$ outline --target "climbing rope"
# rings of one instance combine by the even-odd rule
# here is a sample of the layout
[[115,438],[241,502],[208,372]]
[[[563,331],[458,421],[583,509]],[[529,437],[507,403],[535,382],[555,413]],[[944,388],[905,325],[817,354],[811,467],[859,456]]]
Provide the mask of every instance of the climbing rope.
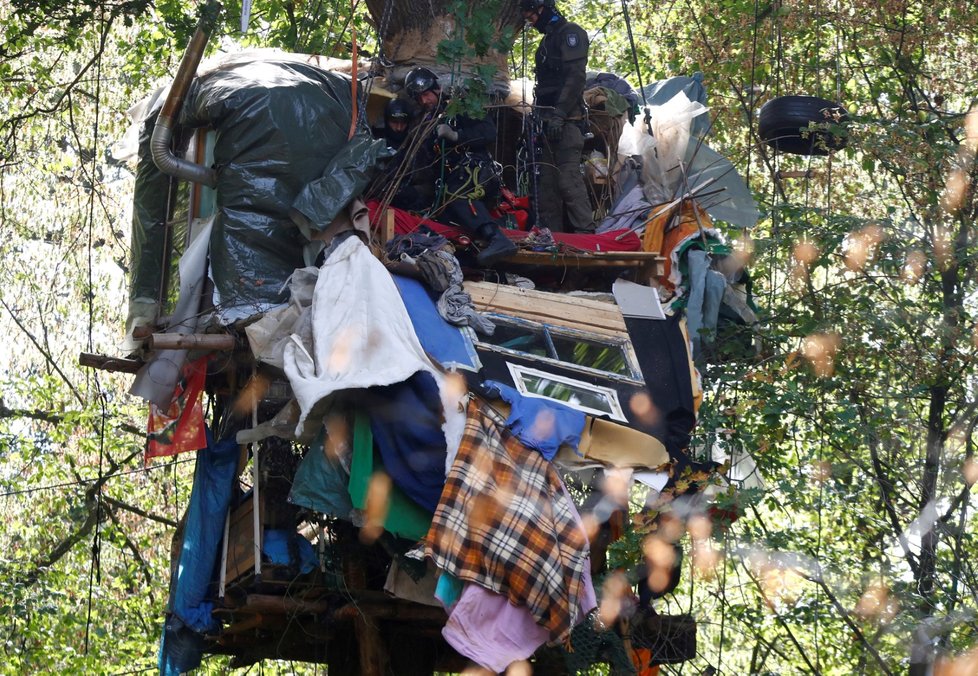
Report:
[[354,16],[357,4],[357,0],[351,0],[350,25],[352,47],[351,62],[351,102],[352,108],[351,123],[348,135],[348,141],[352,139],[355,134],[359,119],[357,91],[358,73],[358,48]]
[[751,69],[750,86],[747,97],[747,114],[748,118],[747,131],[747,159],[745,175],[745,183],[749,188],[750,182],[754,133],[754,122],[755,118],[753,110],[756,82],[756,60],[758,36],[759,10],[759,0],[754,0],[754,19],[752,31],[751,64]]

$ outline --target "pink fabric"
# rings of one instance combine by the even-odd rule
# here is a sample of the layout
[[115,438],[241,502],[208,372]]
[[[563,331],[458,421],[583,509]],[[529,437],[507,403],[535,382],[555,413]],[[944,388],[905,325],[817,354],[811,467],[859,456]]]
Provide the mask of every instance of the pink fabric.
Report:
[[[640,238],[633,232],[626,230],[617,230],[598,234],[553,233],[554,240],[564,247],[588,251],[619,252],[638,251],[642,250]],[[420,217],[405,211],[389,207],[390,211],[394,212],[396,234],[408,234],[414,231],[422,224],[439,234],[454,242],[466,236],[462,229]],[[371,224],[377,225],[380,204],[376,201],[367,202]],[[515,241],[525,239],[529,233],[524,231],[503,229],[505,235]]]
[[[548,629],[537,623],[528,608],[511,604],[506,597],[474,584],[466,584],[458,601],[449,611],[449,618],[442,632],[445,639],[459,654],[486,668],[499,673],[504,672],[512,662],[528,659],[549,637]],[[598,605],[591,575],[590,559],[585,559],[580,597],[580,616],[585,616]],[[584,529],[583,521],[571,502],[575,519],[580,529]],[[563,492],[567,496],[567,489],[563,486]]]
[[[536,623],[528,608],[511,605],[506,597],[474,584],[466,584],[458,603],[453,608],[442,633],[447,642],[461,655],[488,669],[498,673],[504,672],[511,663],[527,659],[548,640],[549,633],[547,629]],[[584,615],[596,607],[596,597],[590,573],[589,560],[585,566],[580,613]]]

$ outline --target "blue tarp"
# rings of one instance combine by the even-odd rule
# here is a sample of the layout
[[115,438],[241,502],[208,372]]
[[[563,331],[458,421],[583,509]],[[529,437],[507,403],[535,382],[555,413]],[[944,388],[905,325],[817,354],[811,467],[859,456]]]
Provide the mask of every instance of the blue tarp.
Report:
[[397,275],[392,275],[410,317],[415,331],[424,350],[446,370],[464,369],[477,372],[481,367],[476,351],[470,338],[458,327],[448,323],[439,313],[435,302],[430,296],[426,287],[420,281]]

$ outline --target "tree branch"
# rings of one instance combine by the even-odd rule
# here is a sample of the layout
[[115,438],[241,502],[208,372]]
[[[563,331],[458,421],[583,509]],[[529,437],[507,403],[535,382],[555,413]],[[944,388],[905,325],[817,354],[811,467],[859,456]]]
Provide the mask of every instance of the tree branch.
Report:
[[177,528],[178,522],[163,516],[157,515],[112,497],[105,495],[102,498],[113,507],[127,511],[147,519],[164,525],[171,528]]

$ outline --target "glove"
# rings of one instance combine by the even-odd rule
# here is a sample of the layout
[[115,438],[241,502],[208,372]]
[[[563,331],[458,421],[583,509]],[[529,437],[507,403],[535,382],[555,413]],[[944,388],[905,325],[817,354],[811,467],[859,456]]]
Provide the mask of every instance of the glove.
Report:
[[547,126],[546,133],[548,140],[552,143],[559,143],[562,139],[565,120],[561,117],[555,116],[547,121]]
[[437,126],[436,131],[437,137],[448,141],[454,143],[458,141],[459,135],[457,131],[451,128],[448,124],[442,123]]

